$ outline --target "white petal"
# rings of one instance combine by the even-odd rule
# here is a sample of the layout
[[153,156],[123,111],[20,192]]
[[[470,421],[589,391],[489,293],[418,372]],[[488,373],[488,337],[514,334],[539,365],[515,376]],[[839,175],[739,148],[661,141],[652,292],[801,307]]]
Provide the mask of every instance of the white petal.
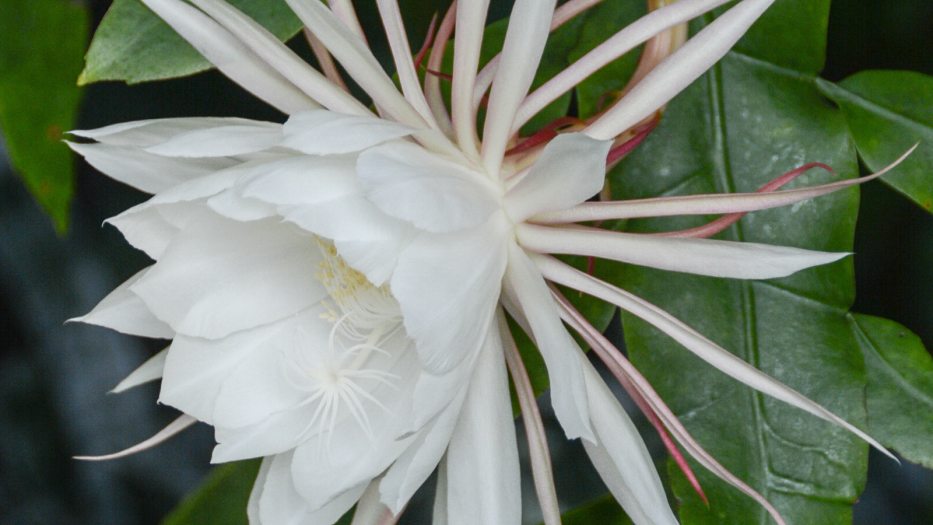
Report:
[[372,97],[375,104],[386,112],[396,121],[420,128],[424,125],[423,119],[402,96],[363,40],[338,20],[330,10],[318,1],[294,0],[286,0],[291,8],[312,32],[344,67],[349,75]]
[[233,165],[236,161],[222,158],[206,159],[178,159],[159,156],[143,151],[131,146],[119,146],[108,144],[81,144],[68,142],[69,147],[82,156],[93,167],[114,179],[148,193],[156,193],[191,179],[211,173]]
[[590,418],[598,440],[594,443],[583,441],[584,447],[607,486],[636,525],[666,525],[677,524],[651,457],[640,435],[624,410],[589,362],[583,363],[590,406]]
[[512,244],[510,248],[506,285],[509,294],[521,308],[531,328],[531,334],[546,364],[551,387],[551,400],[556,415],[569,439],[581,437],[594,442],[593,432],[589,423],[587,394],[580,358],[582,351],[563,326],[558,311],[544,280],[522,249]]
[[109,393],[120,393],[145,383],[159,379],[163,376],[163,371],[168,352],[167,347],[147,360],[116,385]]
[[358,175],[366,191],[366,196],[388,215],[410,222],[420,229],[432,232],[447,232],[469,228],[484,223],[493,211],[500,207],[494,189],[482,175],[431,153],[416,145],[404,142],[394,142],[366,150],[360,154],[357,166]]
[[508,383],[500,337],[497,328],[493,327],[489,332],[476,364],[460,417],[450,443],[446,459],[448,521],[452,524],[516,524],[521,522],[521,489],[517,447]]
[[141,300],[130,288],[148,272],[149,267],[140,271],[120,285],[109,294],[88,313],[83,316],[70,319],[69,322],[80,322],[109,328],[125,334],[164,339],[170,339],[174,337],[175,333],[169,326],[155,317]]
[[569,67],[540,86],[523,101],[511,130],[516,131],[546,106],[608,64],[656,35],[674,26],[687,22],[703,13],[727,2],[729,0],[681,0],[656,9],[621,30],[576,61]]
[[597,141],[581,133],[560,134],[546,146],[538,159],[524,178],[509,191],[506,197],[506,209],[513,222],[519,223],[531,216],[544,211],[565,209],[585,201],[600,191],[604,184],[607,155],[611,146],[610,141]]
[[285,137],[282,146],[313,155],[327,155],[348,153],[361,151],[387,141],[407,136],[416,131],[412,127],[387,120],[369,116],[349,115],[320,110],[301,113],[291,116],[284,126]]
[[833,253],[754,243],[704,239],[668,238],[639,234],[632,234],[587,228],[561,229],[523,224],[516,228],[517,236],[523,247],[539,253],[570,254],[603,258],[665,270],[684,272],[702,275],[743,279],[766,279],[784,277],[804,269],[833,262],[849,255],[848,253]]
[[501,281],[506,266],[505,221],[500,215],[496,215],[483,227],[452,234],[439,235],[423,234],[414,240],[399,257],[397,267],[391,280],[391,288],[402,309],[407,334],[417,342],[418,352],[426,369],[437,374],[451,370],[458,364],[475,353],[488,329],[500,293]]
[[293,356],[309,348],[319,348],[328,344],[332,324],[320,318],[321,309],[315,308],[311,312],[300,315],[298,320],[291,322],[292,328],[283,329],[265,343],[262,350],[247,356],[228,373],[220,388],[213,413],[212,421],[215,426],[229,428],[242,427],[259,423],[271,415],[295,408],[307,397],[307,393],[297,389],[289,379],[287,367],[294,367]]
[[498,174],[500,164],[505,152],[517,110],[533,81],[550,31],[550,26],[556,4],[556,0],[516,0],[512,10],[499,65],[491,89],[483,135],[482,152],[483,163],[489,173]]
[[353,506],[366,488],[366,484],[361,484],[345,492],[323,507],[314,508],[305,501],[296,490],[291,470],[293,455],[290,453],[273,456],[258,503],[260,523],[266,525],[332,525]]
[[194,220],[173,240],[152,270],[132,287],[157,317],[166,322],[177,332],[197,337],[216,338],[281,319],[317,303],[327,291],[313,277],[320,255],[312,238],[291,226],[267,220],[247,223],[238,223],[206,213]]
[[255,55],[232,35],[202,12],[179,0],[142,0],[148,7],[166,22],[224,74],[247,90],[285,113],[291,113],[317,108],[318,104],[304,94]]
[[249,524],[253,525],[261,523],[259,506],[263,490],[274,458],[272,457],[265,457],[262,461],[251,491],[247,504],[247,515]]
[[451,92],[451,107],[454,130],[460,147],[469,154],[478,154],[475,122],[476,116],[472,107],[472,95],[475,83],[489,4],[489,0],[475,0],[473,1],[457,2],[454,41],[453,74]]
[[393,525],[398,521],[396,516],[379,500],[379,480],[377,479],[371,482],[358,502],[354,511],[353,518],[351,525]]
[[269,123],[254,122],[247,125],[242,124],[217,127],[181,133],[164,142],[145,148],[148,152],[163,156],[188,158],[199,157],[218,157],[242,155],[262,151],[276,146],[282,139],[281,125]]
[[216,341],[184,336],[177,336],[169,348],[163,374],[159,402],[173,406],[205,422],[213,424],[213,416],[218,394],[223,383],[236,366],[253,353],[261,351],[271,339],[276,338],[288,321],[269,326],[250,330]]
[[398,77],[405,97],[416,111],[420,114],[425,121],[437,127],[432,114],[420,85],[419,78],[412,59],[413,54],[410,48],[403,20],[397,0],[377,0],[377,5],[389,42]]
[[208,199],[206,203],[209,208],[222,217],[241,222],[253,221],[277,217],[276,206],[254,199],[242,196],[238,189],[230,189]]
[[258,58],[270,66],[311,98],[331,110],[363,115],[370,113],[368,109],[348,93],[331,82],[306,62],[265,28],[229,4],[221,0],[194,0],[194,4],[201,8],[233,34],[237,36]]
[[79,137],[91,139],[101,143],[122,146],[135,146],[143,148],[155,145],[166,141],[182,133],[219,127],[260,124],[269,124],[263,122],[239,118],[225,117],[187,117],[181,118],[153,119],[125,122],[90,130],[75,130],[68,133]]
[[630,293],[601,281],[549,257],[535,256],[535,262],[549,280],[568,286],[616,305],[656,327],[699,357],[733,378],[765,394],[845,428],[889,456],[894,457],[874,439],[810,399],[755,368],[746,362],[719,346],[660,308]]
[[291,468],[296,488],[301,496],[313,509],[331,503],[335,498],[340,499],[341,493],[352,489],[360,484],[364,486],[388,467],[391,463],[406,447],[410,439],[396,440],[382,436],[372,440],[367,439],[361,432],[352,434],[344,432],[331,443],[331,447],[341,447],[344,453],[337,454],[325,444],[318,442],[310,442],[296,447]]
[[386,472],[379,486],[382,502],[386,504],[393,513],[397,514],[402,511],[412,496],[423,484],[435,469],[446,451],[449,442],[460,415],[460,411],[466,394],[466,388],[461,388],[460,393],[436,418],[423,429],[409,447],[393,464]]
[[692,38],[675,53],[659,64],[615,105],[607,111],[596,121],[584,130],[587,134],[596,138],[610,139],[633,126],[659,109],[720,60],[774,0],[744,0],[722,15]]

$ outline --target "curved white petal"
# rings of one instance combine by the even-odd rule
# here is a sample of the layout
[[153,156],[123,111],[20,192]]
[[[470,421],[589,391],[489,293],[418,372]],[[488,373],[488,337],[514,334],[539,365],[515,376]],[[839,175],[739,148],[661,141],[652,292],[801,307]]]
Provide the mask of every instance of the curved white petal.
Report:
[[523,101],[511,130],[515,132],[546,106],[608,64],[658,34],[672,27],[686,22],[728,1],[729,0],[681,0],[654,10],[624,28],[577,60],[569,67],[540,86]]
[[224,158],[184,159],[159,156],[139,149],[133,146],[120,146],[102,143],[94,144],[83,144],[67,142],[68,146],[83,157],[91,166],[114,179],[148,193],[156,193],[189,180],[232,166],[236,161]]
[[156,446],[167,440],[197,422],[196,419],[186,414],[182,414],[157,433],[149,438],[139,443],[128,448],[115,453],[98,456],[75,456],[74,459],[88,461],[102,461],[123,458],[146,450]]
[[312,238],[293,227],[270,220],[241,223],[221,218],[209,212],[202,214],[172,240],[156,265],[131,288],[158,318],[169,324],[176,332],[197,337],[220,338],[239,330],[243,330],[281,319],[317,303],[327,292],[313,276],[318,264],[320,254]]
[[144,148],[164,142],[179,134],[194,131],[230,126],[250,126],[254,124],[270,124],[265,122],[233,117],[184,117],[178,118],[152,119],[124,122],[90,130],[74,130],[67,133],[80,137],[91,139],[101,143],[122,146],[133,146]]
[[411,242],[400,255],[390,283],[393,294],[400,304],[407,333],[417,344],[418,353],[425,368],[432,373],[438,374],[449,371],[475,353],[487,331],[498,299],[507,258],[505,244],[506,224],[500,213],[496,214],[483,227],[444,235],[422,234]]
[[603,282],[549,257],[535,256],[534,261],[548,279],[573,288],[613,304],[631,313],[656,327],[699,357],[733,378],[761,392],[848,430],[890,457],[895,457],[867,434],[803,395],[771,377],[719,346],[660,308],[628,292]]
[[551,400],[556,415],[569,439],[580,438],[594,442],[594,435],[589,421],[587,393],[580,358],[582,351],[563,326],[556,306],[542,276],[523,250],[513,243],[509,250],[509,262],[505,285],[510,297],[521,309],[530,326],[530,335],[534,340],[546,364],[551,387]]
[[410,222],[420,229],[431,232],[449,232],[481,225],[499,207],[494,188],[478,173],[433,154],[414,144],[402,142],[396,142],[369,149],[360,154],[357,165],[357,174],[366,191],[367,198],[388,215]]
[[145,268],[128,279],[115,289],[102,300],[88,313],[83,316],[72,318],[67,322],[80,322],[109,328],[125,334],[164,339],[170,339],[174,337],[175,333],[169,326],[155,317],[146,306],[139,296],[132,292],[131,287],[147,274],[150,268]]
[[804,188],[769,192],[689,195],[609,202],[587,202],[569,209],[542,213],[535,216],[533,221],[541,223],[562,223],[667,216],[718,214],[749,212],[788,205],[829,194],[845,188],[864,183],[882,176],[898,165],[918,147],[914,146],[899,158],[883,169],[873,174],[858,178]]
[[478,155],[476,124],[476,115],[472,107],[472,95],[476,78],[488,8],[490,0],[457,1],[454,40],[453,74],[451,92],[451,103],[452,121],[456,137],[460,147],[469,155]]
[[164,368],[159,401],[174,407],[212,425],[217,397],[225,380],[236,367],[251,354],[260,352],[294,322],[290,319],[281,322],[236,334],[220,340],[209,340],[181,335],[175,338],[169,349]]
[[720,60],[774,0],[743,0],[693,37],[676,52],[659,64],[615,105],[583,131],[594,138],[610,139],[633,126],[659,109]]
[[418,75],[413,62],[412,53],[397,0],[377,0],[377,5],[387,36],[398,76],[404,96],[425,121],[436,128],[437,126],[424,94],[421,89]]
[[284,126],[284,135],[283,146],[312,155],[326,155],[341,154],[361,151],[384,142],[404,137],[413,133],[415,129],[409,126],[371,116],[348,115],[322,110],[301,113],[291,116]]
[[482,152],[483,163],[490,174],[497,175],[504,155],[518,108],[530,88],[542,56],[553,16],[556,0],[516,0],[512,10],[498,69],[492,84],[483,135]]
[[597,440],[592,443],[584,440],[583,444],[594,465],[609,489],[636,525],[674,525],[678,523],[668,503],[666,495],[650,455],[641,437],[625,411],[589,362],[581,355],[589,401],[590,418]]
[[260,122],[252,122],[248,124],[238,124],[184,132],[174,135],[168,140],[146,148],[148,152],[167,157],[202,158],[244,155],[269,149],[277,145],[282,139],[282,125]]
[[376,105],[385,111],[396,121],[420,128],[424,127],[424,121],[399,92],[363,40],[346,26],[329,10],[321,2],[302,0],[286,0],[290,7],[312,32],[344,67],[349,75],[372,97]]
[[710,276],[743,279],[766,279],[784,277],[804,269],[833,262],[850,255],[849,253],[832,253],[763,244],[706,239],[668,238],[608,231],[590,228],[560,229],[524,224],[516,228],[517,237],[524,248],[538,253],[571,254],[603,258],[660,269]]
[[500,336],[497,327],[490,330],[476,363],[458,423],[451,438],[446,458],[447,494],[447,516],[450,525],[479,523],[516,524],[521,522],[521,487],[517,447],[508,382]]
[[436,468],[447,449],[451,436],[458,421],[467,389],[462,387],[459,393],[438,416],[421,431],[409,447],[393,464],[386,472],[379,485],[381,500],[395,514],[401,512],[410,499]]
[[331,110],[360,115],[370,114],[369,110],[347,92],[334,84],[311,66],[262,26],[223,0],[194,0],[193,3],[205,11],[239,39],[264,62],[273,68],[311,98]]
[[121,393],[125,391],[148,382],[160,379],[163,375],[164,367],[168,352],[167,348],[154,355],[143,363],[115,386],[109,393]]
[[316,508],[303,499],[297,491],[291,470],[291,466],[294,461],[292,452],[273,456],[258,498],[258,511],[259,523],[263,525],[331,525],[350,509],[363,493],[366,487],[365,483],[350,489],[339,495],[326,505]]
[[604,185],[607,155],[611,146],[611,141],[597,141],[581,133],[559,134],[545,148],[526,176],[508,191],[505,201],[506,210],[513,222],[518,223],[534,215],[546,211],[566,209],[585,201],[600,191]]
[[164,20],[224,74],[247,90],[285,113],[291,113],[317,108],[318,104],[299,90],[255,55],[232,35],[204,13],[179,0],[143,0],[143,3]]

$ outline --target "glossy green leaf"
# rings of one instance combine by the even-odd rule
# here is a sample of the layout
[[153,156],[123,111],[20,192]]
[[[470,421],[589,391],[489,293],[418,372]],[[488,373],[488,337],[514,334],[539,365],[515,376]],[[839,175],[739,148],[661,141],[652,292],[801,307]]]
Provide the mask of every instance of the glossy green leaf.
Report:
[[591,525],[595,524],[606,525],[629,525],[633,522],[627,517],[611,494],[597,498],[563,514],[562,519],[562,525]]
[[[85,68],[80,77],[81,84],[110,80],[124,81],[130,84],[189,75],[210,69],[210,63],[138,0],[115,0],[97,29],[87,54]],[[230,0],[231,4],[237,7],[266,27],[282,40],[287,40],[300,30],[301,24],[284,2],[279,0]]]
[[260,460],[252,460],[221,465],[215,468],[202,483],[198,489],[192,493],[163,521],[163,525],[195,525],[209,523],[213,525],[247,525],[246,503],[259,469]]
[[[579,17],[580,30],[577,44],[570,52],[569,63],[572,63],[622,29],[646,13],[645,2],[635,2],[623,0],[612,0],[603,2],[587,11]],[[641,52],[640,46],[601,69],[579,84],[576,88],[578,105],[577,110],[579,118],[589,118],[601,110],[603,105],[611,102],[611,94],[624,88],[635,69]]]
[[85,7],[66,0],[4,0],[0,24],[0,127],[15,171],[21,175],[30,191],[61,233],[67,228],[69,206],[74,189],[74,173],[72,155],[62,141],[63,132],[73,128],[82,91],[75,84],[88,31],[88,17]]
[[[813,160],[832,164],[837,174],[812,172],[792,183],[796,187],[856,176],[859,169],[843,116],[823,102],[812,74],[823,62],[822,38],[781,51],[759,45],[763,29],[779,23],[767,17],[734,52],[671,103],[659,129],[611,175],[616,198],[639,198],[664,195],[750,191],[789,170]],[[864,486],[867,447],[845,431],[750,389],[711,367],[659,331],[629,315],[623,315],[626,342],[632,359],[697,439],[727,467],[769,499],[790,523],[851,524],[851,506]],[[854,297],[852,260],[848,259],[786,278],[762,282],[707,278],[619,265],[611,280],[660,306],[737,355],[857,425],[864,425],[863,389],[866,382],[863,359],[845,317]],[[718,237],[728,239],[838,251],[851,251],[858,204],[857,188],[789,207],[753,213]],[[674,491],[681,501],[680,516],[683,524],[768,524],[771,518],[754,502],[694,464],[711,505],[704,504],[675,467],[670,468]],[[774,5],[782,16],[797,16],[797,31],[814,35],[826,25],[821,15],[806,23],[806,13],[823,13],[829,2],[807,3],[790,0]],[[698,217],[632,221],[626,227],[632,231],[653,232],[698,226],[714,217]],[[781,34],[771,46],[780,48]]]
[[854,314],[849,317],[852,329],[864,354],[868,381],[866,393],[869,433],[910,461],[933,468],[933,374],[933,360],[920,339],[908,329],[893,321],[868,315]]
[[882,169],[915,144],[920,143],[918,149],[889,175],[885,176],[882,180],[927,210],[933,212],[933,102],[933,77],[914,72],[900,71],[865,71],[852,76],[837,84],[821,80],[818,85],[823,93],[839,105],[846,117],[851,135],[865,164],[873,171]]

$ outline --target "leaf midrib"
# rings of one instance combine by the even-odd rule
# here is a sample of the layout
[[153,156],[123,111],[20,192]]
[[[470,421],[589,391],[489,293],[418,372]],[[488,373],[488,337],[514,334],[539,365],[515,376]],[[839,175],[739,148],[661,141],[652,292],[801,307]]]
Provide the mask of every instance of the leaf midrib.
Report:
[[[732,172],[728,144],[728,134],[726,126],[725,99],[722,78],[723,72],[721,62],[715,65],[707,76],[711,116],[714,120],[713,131],[714,151],[721,153],[712,160],[715,166],[713,170],[714,182],[717,186],[717,192],[735,193],[735,180]],[[744,322],[743,331],[743,353],[746,360],[758,369],[760,358],[755,330],[756,318],[754,304],[754,293],[749,283],[745,281],[739,281],[741,307]],[[762,431],[762,401],[757,390],[750,390],[751,410],[756,439],[755,443],[758,460],[755,466],[763,482],[764,489],[760,492],[766,499],[771,488],[770,473],[767,467],[769,461]],[[744,238],[740,221],[728,230],[727,236],[741,242]],[[768,525],[770,521],[765,508],[758,506],[756,523]]]

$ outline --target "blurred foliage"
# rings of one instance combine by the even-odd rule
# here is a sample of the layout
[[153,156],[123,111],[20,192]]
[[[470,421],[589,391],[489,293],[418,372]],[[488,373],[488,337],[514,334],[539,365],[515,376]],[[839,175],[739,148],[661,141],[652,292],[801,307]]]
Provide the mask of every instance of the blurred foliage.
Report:
[[75,83],[87,39],[89,23],[86,8],[68,0],[3,0],[3,8],[0,12],[0,123],[13,165],[37,200],[52,219],[58,232],[67,230],[69,207],[74,190],[73,158],[62,140],[65,132],[74,126],[81,94]]
[[[184,76],[204,71],[213,66],[170,27],[138,0],[115,0],[98,27],[86,56],[86,65],[79,79],[80,85],[107,80],[122,80],[129,84]],[[301,29],[301,23],[284,2],[263,0],[230,0],[231,4],[237,7],[264,26],[281,39],[291,38]]]
[[163,521],[163,525],[193,525],[200,524],[223,525],[244,525],[248,523],[245,503],[248,499],[260,465],[259,459],[232,463],[216,467],[202,483],[198,491],[194,492],[186,499]]

